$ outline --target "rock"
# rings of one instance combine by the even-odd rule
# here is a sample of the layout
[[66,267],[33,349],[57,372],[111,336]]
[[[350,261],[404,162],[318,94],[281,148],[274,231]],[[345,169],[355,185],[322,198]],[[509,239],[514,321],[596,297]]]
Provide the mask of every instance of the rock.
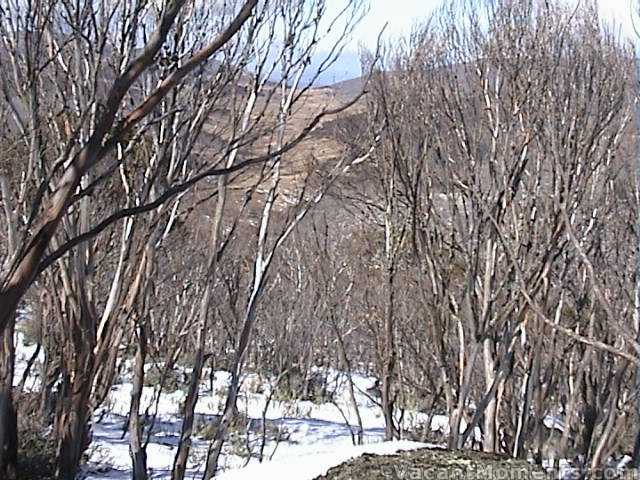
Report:
[[329,470],[326,475],[317,478],[314,480],[354,480],[358,479],[377,480],[404,479],[422,479],[427,480],[444,478],[449,479],[501,479],[508,480],[541,479],[545,478],[545,472],[539,469],[523,460],[517,460],[505,456],[472,451],[450,451],[442,449],[432,449],[428,448],[388,455],[378,455],[366,454],[344,463]]

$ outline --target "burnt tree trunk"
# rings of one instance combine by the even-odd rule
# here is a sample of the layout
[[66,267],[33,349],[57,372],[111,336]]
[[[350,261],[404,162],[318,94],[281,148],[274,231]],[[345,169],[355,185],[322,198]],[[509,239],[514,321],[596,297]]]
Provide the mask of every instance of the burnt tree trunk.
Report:
[[17,455],[18,436],[17,425],[17,416],[13,401],[12,387],[14,372],[14,363],[15,351],[13,339],[13,335],[15,324],[15,317],[12,317],[6,327],[1,338],[0,375],[0,478],[12,479],[16,477]]
[[138,328],[137,349],[135,359],[135,363],[131,399],[131,405],[129,419],[130,451],[133,467],[133,480],[147,480],[147,464],[146,449],[142,441],[142,425],[140,421],[140,407],[144,384],[144,368],[147,350],[147,344],[146,327],[143,320],[141,321]]
[[381,396],[383,414],[385,421],[385,440],[392,440],[397,437],[397,432],[393,416],[394,406],[393,381],[395,372],[396,354],[394,333],[394,303],[395,297],[394,266],[390,265],[388,273],[388,279],[387,288],[389,289],[384,322],[384,350]]
[[3,391],[0,395],[0,450],[1,454],[0,459],[0,475],[2,479],[12,480],[16,478],[17,456],[17,415],[12,400],[12,396]]
[[70,311],[70,324],[67,333],[70,337],[66,341],[71,348],[65,354],[65,358],[63,362],[63,384],[60,397],[59,415],[56,422],[57,450],[57,479],[62,480],[74,480],[84,452],[91,440],[90,435],[90,421],[93,408],[91,400],[91,394],[94,383],[95,373],[95,358],[94,351],[96,343],[95,330],[95,312],[81,290],[78,296],[79,311],[75,313]]

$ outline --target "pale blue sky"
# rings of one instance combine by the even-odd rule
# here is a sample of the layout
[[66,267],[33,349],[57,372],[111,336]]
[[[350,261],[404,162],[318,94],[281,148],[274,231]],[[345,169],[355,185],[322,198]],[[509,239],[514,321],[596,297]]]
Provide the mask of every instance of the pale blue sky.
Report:
[[[358,28],[357,36],[359,40],[375,44],[378,33],[387,21],[390,34],[396,35],[409,32],[414,22],[424,19],[436,8],[443,3],[439,0],[369,0],[370,12]],[[603,18],[614,21],[622,25],[623,31],[629,35],[633,32],[630,14],[632,2],[636,5],[636,0],[597,0]],[[329,0],[333,4],[338,5],[342,4],[344,0]],[[577,3],[575,0],[567,3]],[[583,3],[590,0],[581,0]]]
[[[370,8],[367,16],[358,27],[356,34],[357,39],[355,43],[361,41],[368,45],[375,45],[379,33],[387,22],[388,24],[384,34],[395,36],[408,33],[413,25],[428,17],[433,10],[443,3],[439,0],[370,0],[369,3]],[[341,3],[344,0],[329,0],[337,4]]]
[[[442,0],[369,0],[369,13],[358,26],[343,56],[337,64],[320,79],[320,84],[329,84],[346,79],[355,77],[360,75],[358,51],[361,44],[369,48],[374,48],[379,33],[385,24],[387,24],[384,37],[387,39],[405,35],[410,32],[412,26],[429,16],[432,11],[442,4]],[[633,23],[631,17],[631,2],[635,2],[640,0],[597,0],[603,19],[619,24],[624,36],[633,36]],[[329,13],[336,13],[344,4],[345,0],[329,0]],[[332,42],[329,37],[327,43]],[[571,0],[572,4],[577,0]],[[591,0],[580,0],[583,2]]]

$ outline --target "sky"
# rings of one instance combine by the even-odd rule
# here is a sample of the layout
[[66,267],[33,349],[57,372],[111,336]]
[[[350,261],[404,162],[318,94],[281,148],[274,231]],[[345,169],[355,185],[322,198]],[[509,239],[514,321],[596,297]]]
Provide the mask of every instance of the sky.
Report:
[[[441,0],[369,0],[369,12],[357,27],[342,56],[335,66],[320,79],[320,84],[329,84],[355,77],[360,76],[359,49],[361,45],[374,49],[379,33],[386,24],[384,39],[398,38],[409,33],[412,27],[422,19],[428,17],[430,13],[442,4]],[[640,0],[596,0],[599,6],[602,18],[609,22],[619,25],[622,35],[632,37],[634,33],[633,22],[631,15],[631,2],[635,2]],[[346,0],[328,0],[330,13],[336,14],[343,5]],[[636,15],[635,23],[640,25]],[[327,44],[332,41],[329,37]],[[577,0],[571,0],[572,4]]]
[[[355,44],[362,42],[368,45],[375,45],[379,34],[386,23],[385,36],[396,36],[409,33],[413,24],[427,17],[436,8],[443,3],[439,0],[369,0],[369,12],[358,27],[356,34],[356,39]],[[336,5],[343,0],[328,0]]]
[[[443,3],[439,0],[369,0],[370,12],[361,23],[356,34],[356,41],[362,41],[368,44],[374,44],[379,32],[386,23],[389,34],[394,35],[399,35],[408,33],[415,22],[425,18],[436,8]],[[631,17],[631,5],[633,0],[597,0],[603,18],[621,24],[624,32],[629,34],[633,33]],[[329,0],[333,8],[338,8],[345,0]],[[574,0],[568,3],[578,3]]]

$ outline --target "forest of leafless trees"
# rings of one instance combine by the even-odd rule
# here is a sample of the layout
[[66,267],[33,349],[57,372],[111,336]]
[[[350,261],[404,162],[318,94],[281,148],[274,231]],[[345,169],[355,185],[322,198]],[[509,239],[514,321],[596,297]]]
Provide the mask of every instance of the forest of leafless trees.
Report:
[[[184,480],[190,465],[200,387],[214,369],[229,372],[230,381],[209,443],[200,478],[214,478],[239,413],[238,395],[246,372],[254,372],[283,395],[306,399],[319,388],[318,367],[335,369],[346,377],[356,422],[350,426],[354,444],[363,442],[363,427],[352,376],[365,373],[378,379],[372,392],[385,423],[384,438],[439,442],[451,449],[478,449],[533,461],[573,459],[589,477],[615,455],[630,454],[632,467],[640,467],[640,165],[637,149],[637,84],[633,46],[600,20],[595,4],[526,0],[447,2],[405,38],[363,51],[361,93],[345,96],[313,84],[337,60],[368,8],[359,0],[344,0],[333,17],[327,0],[160,0],[0,0],[0,478],[76,478],[91,446],[93,425],[109,406],[109,391],[125,376],[132,386],[125,429],[133,480],[149,479],[147,449],[155,418],[142,397],[148,387],[157,400],[173,381],[184,394],[179,435],[169,479]],[[449,429],[437,439],[429,424],[407,426],[404,415],[411,410],[448,416]],[[24,366],[16,369],[16,334],[28,335],[37,347]],[[548,428],[548,416],[561,419],[564,429]],[[330,48],[320,47],[327,35],[334,39]]]

